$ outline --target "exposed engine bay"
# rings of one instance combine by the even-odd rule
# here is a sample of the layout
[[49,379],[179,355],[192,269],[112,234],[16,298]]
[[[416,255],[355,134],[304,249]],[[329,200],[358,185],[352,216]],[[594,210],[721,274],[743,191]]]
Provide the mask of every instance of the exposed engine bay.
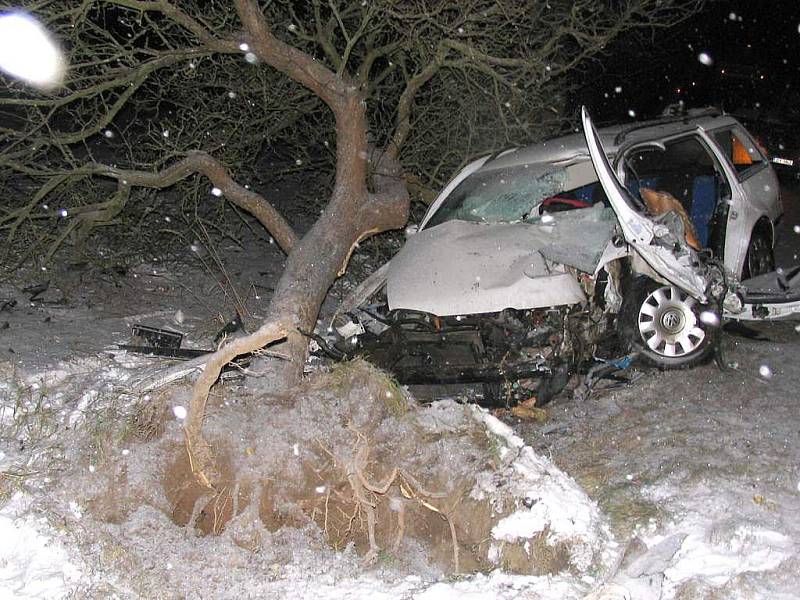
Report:
[[535,396],[538,405],[545,404],[565,388],[571,376],[592,360],[598,342],[608,328],[609,317],[597,306],[582,307],[578,305],[520,310],[508,309],[495,313],[440,317],[426,313],[406,310],[389,311],[383,303],[360,307],[349,314],[356,317],[337,329],[353,334],[331,346],[320,340],[321,352],[338,359],[362,357],[393,374],[400,383],[414,385],[465,384],[483,383],[478,399],[482,404],[510,406]]

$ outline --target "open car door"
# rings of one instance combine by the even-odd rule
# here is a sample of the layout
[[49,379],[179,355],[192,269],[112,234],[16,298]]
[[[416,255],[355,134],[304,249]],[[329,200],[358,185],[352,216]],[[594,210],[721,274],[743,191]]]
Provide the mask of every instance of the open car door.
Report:
[[[637,253],[658,274],[702,302],[706,302],[706,291],[710,282],[710,277],[695,266],[699,264],[682,235],[677,235],[667,227],[650,219],[635,208],[629,192],[622,184],[613,170],[586,108],[582,109],[583,128],[592,161],[600,182],[619,221],[624,237]],[[736,289],[729,290],[724,303],[726,318],[741,320],[770,320],[786,318],[800,318],[800,265],[787,270],[780,269],[741,282]]]
[[582,121],[584,133],[592,161],[599,180],[618,219],[625,240],[646,263],[659,275],[701,302],[707,302],[706,291],[710,282],[709,276],[696,267],[699,263],[692,249],[688,246],[682,233],[671,230],[665,223],[657,223],[637,210],[628,190],[622,185],[612,167],[587,110],[582,107]]

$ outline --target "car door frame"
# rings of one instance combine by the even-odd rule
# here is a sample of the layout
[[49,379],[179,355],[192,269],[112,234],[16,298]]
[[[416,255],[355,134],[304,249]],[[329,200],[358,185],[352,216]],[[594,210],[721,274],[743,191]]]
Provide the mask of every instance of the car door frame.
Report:
[[618,173],[614,170],[586,107],[583,106],[581,114],[583,129],[590,155],[600,182],[617,217],[623,236],[630,247],[656,274],[677,286],[702,303],[708,302],[707,290],[711,282],[708,274],[701,272],[692,266],[698,262],[693,250],[686,244],[685,239],[675,239],[680,253],[659,244],[651,244],[654,238],[663,236],[670,233],[666,226],[657,224],[634,207],[630,193],[621,181]]
[[774,222],[780,214],[780,209],[772,211],[768,203],[760,204],[747,199],[760,197],[758,187],[773,186],[777,190],[777,179],[770,167],[767,157],[763,157],[763,165],[742,178],[735,169],[715,138],[715,134],[727,131],[732,131],[744,136],[746,142],[756,145],[743,126],[730,123],[718,128],[698,128],[700,132],[715,154],[726,174],[731,191],[731,198],[726,227],[724,262],[730,273],[736,280],[740,280],[753,232],[759,219],[768,218],[772,232],[772,240],[774,244]]

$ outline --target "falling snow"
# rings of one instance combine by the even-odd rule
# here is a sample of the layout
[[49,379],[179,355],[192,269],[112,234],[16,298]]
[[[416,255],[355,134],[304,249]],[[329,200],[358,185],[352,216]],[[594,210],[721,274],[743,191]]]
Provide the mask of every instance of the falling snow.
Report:
[[713,60],[711,56],[706,52],[700,52],[697,57],[699,62],[705,66],[709,66],[713,65]]

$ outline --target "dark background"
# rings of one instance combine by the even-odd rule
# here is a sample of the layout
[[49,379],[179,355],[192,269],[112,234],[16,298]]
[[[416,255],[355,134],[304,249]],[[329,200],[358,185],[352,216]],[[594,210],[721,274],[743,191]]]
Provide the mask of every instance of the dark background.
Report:
[[[645,35],[629,36],[610,46],[608,54],[584,74],[576,98],[577,102],[588,105],[600,122],[625,122],[658,116],[667,106],[682,102],[687,109],[712,105],[738,116],[763,140],[772,155],[791,154],[800,151],[800,9],[800,0],[714,1],[710,0],[700,14],[676,27]],[[705,65],[698,56],[705,52],[712,61]]]

